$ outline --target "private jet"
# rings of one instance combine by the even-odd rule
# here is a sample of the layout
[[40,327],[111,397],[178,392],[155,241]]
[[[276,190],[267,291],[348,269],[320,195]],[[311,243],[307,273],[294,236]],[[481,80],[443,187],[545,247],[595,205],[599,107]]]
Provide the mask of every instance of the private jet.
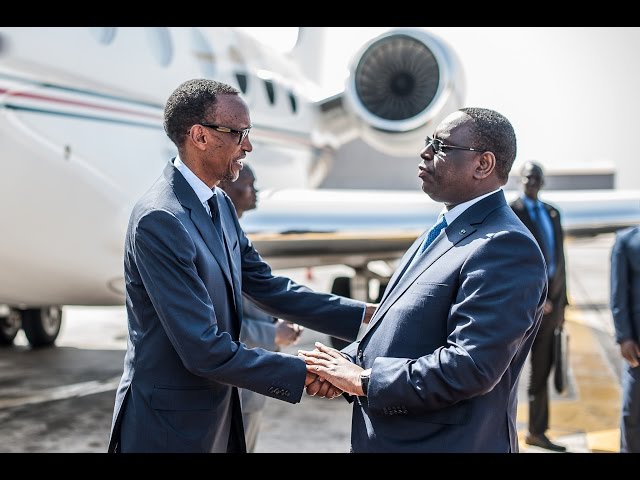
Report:
[[[0,345],[11,345],[22,328],[32,348],[53,345],[59,333],[65,305],[101,306],[124,305],[123,244],[132,205],[160,174],[176,150],[162,129],[163,104],[177,85],[190,78],[211,78],[237,86],[250,106],[253,125],[250,136],[254,149],[248,158],[261,185],[260,208],[243,218],[243,224],[261,254],[276,268],[344,264],[354,268],[351,295],[369,299],[370,281],[383,282],[392,272],[369,267],[380,262],[391,265],[435,218],[442,207],[420,192],[327,190],[317,188],[332,167],[333,156],[340,146],[358,137],[384,153],[416,155],[415,148],[447,114],[464,105],[465,77],[458,56],[446,42],[421,28],[394,28],[366,42],[353,58],[343,92],[323,98],[312,72],[322,48],[323,27],[301,27],[295,48],[285,54],[274,51],[237,29],[217,27],[0,27],[0,147],[4,166],[0,181],[0,213],[5,226],[0,237]],[[552,199],[563,209],[567,229],[594,233],[640,222],[640,197],[617,197],[611,193],[601,193],[599,204],[590,196]]]

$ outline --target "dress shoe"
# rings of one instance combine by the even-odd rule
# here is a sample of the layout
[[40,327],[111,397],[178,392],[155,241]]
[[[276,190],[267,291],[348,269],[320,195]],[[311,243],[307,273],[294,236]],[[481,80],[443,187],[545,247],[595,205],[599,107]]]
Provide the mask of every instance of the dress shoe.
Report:
[[528,434],[525,438],[525,443],[529,445],[540,447],[545,449],[557,452],[565,452],[567,448],[561,445],[555,444],[548,439],[545,434],[538,434],[536,435],[532,434]]

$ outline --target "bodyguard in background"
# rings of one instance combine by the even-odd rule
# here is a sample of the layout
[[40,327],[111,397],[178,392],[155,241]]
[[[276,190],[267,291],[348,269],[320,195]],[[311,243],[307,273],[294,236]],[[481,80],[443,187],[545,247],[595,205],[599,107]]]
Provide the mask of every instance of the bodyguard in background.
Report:
[[640,453],[640,370],[639,366],[640,352],[640,226],[618,231],[611,255],[611,291],[610,305],[614,322],[616,339],[620,346],[620,351],[624,361],[622,379],[622,402],[620,428],[621,432],[620,443],[620,453]]
[[525,163],[521,170],[522,195],[510,204],[516,214],[534,236],[542,251],[547,265],[547,271],[549,279],[547,300],[545,304],[542,322],[533,344],[530,356],[530,378],[528,390],[529,400],[529,417],[528,434],[525,438],[525,443],[554,451],[562,452],[566,451],[566,447],[551,442],[545,434],[549,427],[549,402],[548,381],[554,362],[554,333],[556,328],[563,325],[565,307],[567,303],[566,275],[564,249],[564,238],[560,214],[557,208],[539,200],[538,195],[544,184],[544,172],[539,164],[530,161]]

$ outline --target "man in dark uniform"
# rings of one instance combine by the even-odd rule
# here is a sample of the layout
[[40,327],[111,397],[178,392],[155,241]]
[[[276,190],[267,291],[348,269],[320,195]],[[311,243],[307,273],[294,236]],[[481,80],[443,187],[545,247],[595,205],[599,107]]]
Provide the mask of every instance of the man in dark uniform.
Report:
[[530,378],[528,390],[529,400],[529,417],[528,432],[524,443],[554,451],[562,452],[566,451],[566,447],[551,442],[545,434],[549,427],[549,403],[548,380],[553,367],[554,347],[554,331],[564,323],[564,312],[567,302],[565,260],[563,244],[564,238],[559,211],[553,206],[538,199],[538,194],[544,184],[544,175],[542,167],[537,163],[529,161],[521,169],[522,195],[510,204],[516,214],[532,233],[540,246],[547,264],[547,271],[549,278],[548,293],[541,325],[534,341],[530,355]]

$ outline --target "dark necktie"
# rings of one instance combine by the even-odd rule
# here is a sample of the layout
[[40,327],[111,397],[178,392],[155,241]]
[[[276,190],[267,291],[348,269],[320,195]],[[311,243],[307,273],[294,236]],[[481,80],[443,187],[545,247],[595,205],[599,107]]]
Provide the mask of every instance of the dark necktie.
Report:
[[220,213],[218,207],[215,193],[207,202],[209,206],[213,223],[216,230],[221,240],[224,239]]

